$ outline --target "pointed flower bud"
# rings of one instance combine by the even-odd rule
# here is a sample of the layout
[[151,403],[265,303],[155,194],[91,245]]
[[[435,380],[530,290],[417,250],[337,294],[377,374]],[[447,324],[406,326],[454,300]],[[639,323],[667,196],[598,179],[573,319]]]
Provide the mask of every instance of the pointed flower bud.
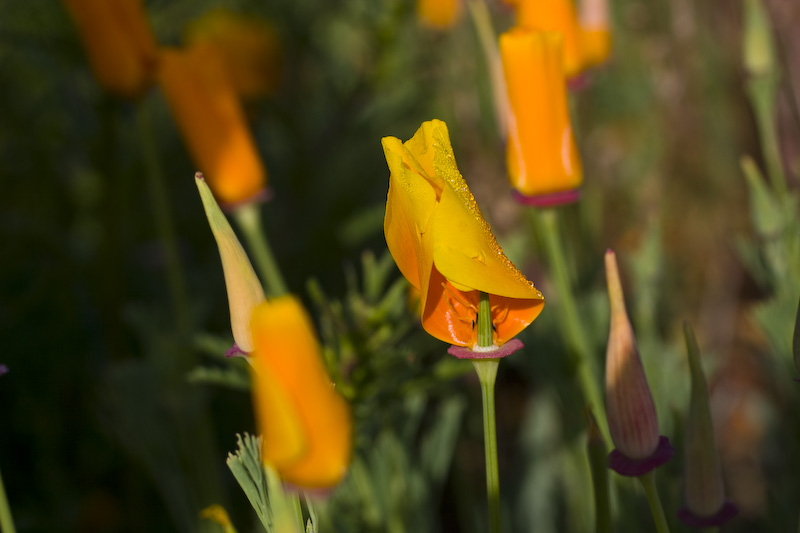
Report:
[[201,173],[196,173],[196,182],[212,232],[218,245],[224,273],[230,309],[231,324],[235,345],[227,354],[248,353],[253,350],[253,344],[250,323],[252,313],[256,306],[265,301],[263,289],[244,250],[206,183]]
[[515,28],[501,35],[499,40],[510,108],[510,116],[508,122],[507,163],[509,179],[516,190],[515,198],[522,203],[541,207],[575,201],[579,196],[579,188],[582,182],[582,169],[571,126],[564,75],[560,66],[563,37],[556,33]]
[[255,349],[253,355],[253,390],[257,424],[263,437],[262,457],[265,462],[273,467],[285,482],[306,489],[325,489],[336,485],[345,475],[351,458],[352,448],[352,419],[349,404],[336,392],[323,364],[321,350],[309,316],[298,299],[290,295],[285,295],[261,304],[253,311],[251,324]]
[[750,76],[755,77],[773,75],[776,68],[776,56],[774,36],[768,13],[761,0],[745,0],[744,5],[743,61],[745,69]]
[[108,91],[123,98],[132,99],[140,97],[153,82],[157,61],[157,46],[140,0],[64,0],[64,4],[77,26],[93,72],[98,82]]
[[565,78],[571,78],[579,74],[583,66],[580,43],[580,31],[575,6],[573,0],[517,0],[515,3],[517,11],[517,19],[516,26],[524,29],[558,33],[562,35],[563,54],[560,60]]
[[704,527],[721,526],[736,514],[736,507],[730,502],[726,501],[719,458],[716,446],[707,387],[700,360],[700,352],[690,323],[684,322],[684,333],[687,347],[692,386],[689,411],[686,424],[685,459],[685,480],[686,506],[678,512],[678,517],[687,524],[694,527]]
[[281,64],[280,43],[276,31],[267,21],[244,14],[239,14],[223,8],[218,8],[210,11],[190,24],[186,33],[186,40],[188,48],[212,49],[219,52],[231,82],[237,94],[246,99],[262,97],[275,92],[281,80]]
[[244,111],[228,76],[222,58],[216,49],[191,48],[187,50],[162,49],[160,58],[159,81],[171,110],[193,158],[200,169],[207,177],[212,190],[222,203],[232,205],[250,202],[265,195],[266,172],[245,118]]
[[605,255],[605,265],[610,304],[610,328],[606,359],[606,407],[610,433],[616,449],[609,456],[609,467],[622,475],[639,476],[666,462],[674,453],[666,437],[660,436],[655,407],[639,354],[634,335],[627,313],[615,253],[609,249]]
[[443,30],[455,24],[461,14],[462,8],[462,0],[417,0],[417,11],[419,19],[424,25],[434,29]]
[[544,303],[543,295],[513,264],[504,254],[457,167],[446,124],[438,119],[423,123],[411,140],[405,142],[393,137],[385,137],[382,142],[390,174],[384,229],[388,248],[403,275],[420,293],[420,314],[423,327],[431,335],[450,344],[473,349],[478,343],[478,309],[481,292],[488,294],[493,342],[497,347],[505,344],[531,323],[540,313]]

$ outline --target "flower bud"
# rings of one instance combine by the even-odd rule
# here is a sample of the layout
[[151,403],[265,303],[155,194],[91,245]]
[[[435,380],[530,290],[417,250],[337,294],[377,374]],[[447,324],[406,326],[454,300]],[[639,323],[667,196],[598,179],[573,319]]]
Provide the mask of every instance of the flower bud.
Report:
[[462,9],[461,0],[417,0],[417,11],[419,19],[426,26],[436,29],[443,30],[455,24],[459,17]]
[[262,454],[263,460],[274,468],[284,482],[307,489],[325,489],[336,485],[346,474],[352,451],[352,418],[349,405],[335,390],[323,364],[321,350],[310,318],[298,299],[286,294],[261,304],[253,311],[251,324],[255,349],[252,356],[253,366],[253,394],[258,426],[263,437]]
[[98,82],[108,91],[123,98],[133,99],[142,95],[153,82],[157,61],[157,48],[155,40],[145,15],[141,0],[64,0],[64,4],[78,28],[92,70]]
[[244,14],[239,14],[223,8],[218,8],[210,11],[190,24],[186,32],[187,47],[211,49],[219,52],[231,82],[238,95],[246,99],[258,98],[275,92],[281,80],[281,65],[280,42],[276,31],[267,21]]
[[517,19],[516,26],[523,29],[558,33],[562,35],[563,54],[560,61],[565,77],[571,78],[579,73],[583,65],[580,41],[580,30],[573,0],[518,0],[516,4],[517,8]]
[[246,121],[244,111],[228,75],[220,53],[211,48],[196,47],[186,50],[162,49],[160,58],[159,81],[164,94],[195,163],[206,176],[214,193],[221,202],[231,205],[250,202],[263,195],[267,174]]
[[611,249],[605,254],[605,264],[610,303],[610,328],[606,359],[606,407],[610,433],[616,449],[609,457],[609,466],[620,474],[637,476],[647,472],[669,459],[673,452],[666,438],[660,436],[655,407],[639,354],[634,335],[627,313],[615,255]]
[[579,16],[579,32],[583,67],[595,66],[604,63],[610,54],[611,44],[611,35],[609,29],[609,15],[608,0],[584,0],[580,3]]
[[745,69],[749,75],[755,77],[773,74],[776,67],[776,54],[773,33],[768,14],[761,0],[745,0],[744,5],[743,61]]
[[578,188],[582,182],[582,170],[570,121],[565,80],[561,66],[562,37],[556,33],[515,28],[500,36],[500,47],[510,107],[510,116],[508,121],[507,162],[509,179],[518,193],[517,198],[520,202],[532,205],[543,206],[569,202],[578,199]]
[[685,495],[686,507],[677,514],[681,520],[692,526],[705,527],[721,525],[737,513],[734,505],[726,501],[719,458],[716,446],[706,383],[700,361],[700,352],[690,324],[685,321],[684,330],[687,347],[692,386],[690,404],[686,427],[685,454]]
[[243,248],[212,194],[201,173],[197,173],[196,182],[212,232],[218,245],[225,278],[231,317],[231,326],[235,342],[235,349],[228,354],[233,356],[237,351],[247,353],[253,351],[253,344],[250,326],[251,315],[256,306],[265,301],[263,289]]

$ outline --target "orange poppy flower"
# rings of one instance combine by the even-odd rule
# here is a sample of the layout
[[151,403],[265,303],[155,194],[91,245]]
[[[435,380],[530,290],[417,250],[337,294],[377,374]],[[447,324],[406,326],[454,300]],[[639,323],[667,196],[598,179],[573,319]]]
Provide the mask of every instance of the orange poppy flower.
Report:
[[580,42],[584,67],[600,65],[608,59],[611,47],[611,37],[609,25],[608,0],[582,0],[579,11]]
[[107,90],[121,97],[131,99],[141,96],[153,82],[157,60],[157,46],[140,0],[64,0],[64,4],[77,26],[93,72],[99,83]]
[[250,16],[236,13],[219,7],[211,11],[191,23],[186,32],[187,47],[212,48],[218,51],[225,64],[230,80],[236,91],[242,97],[248,99],[262,97],[275,92],[281,80],[281,63],[280,44],[277,33],[273,27],[264,20]]
[[420,310],[422,325],[432,336],[454,345],[472,348],[477,345],[477,312],[480,292],[488,293],[490,302],[494,344],[500,346],[515,336],[538,316],[544,304],[543,295],[516,268],[501,250],[456,165],[446,124],[438,119],[423,123],[412,139],[404,143],[395,137],[385,137],[382,142],[388,165],[391,172],[384,227],[388,247],[402,274],[420,293]]
[[419,19],[425,25],[437,29],[444,29],[453,25],[458,19],[462,10],[461,0],[417,0],[417,11]]
[[323,365],[321,351],[310,318],[296,297],[289,295],[272,299],[256,307],[252,314],[251,329],[255,348],[251,358],[253,363],[254,402],[258,426],[263,437],[262,457],[265,462],[271,465],[285,482],[307,489],[324,489],[336,485],[346,474],[352,451],[352,418],[348,404],[336,391]]
[[580,73],[584,65],[581,47],[581,36],[575,6],[573,0],[517,0],[515,4],[517,13],[516,26],[525,29],[561,33],[563,41],[563,56],[561,60],[565,76],[571,78]]
[[548,205],[575,200],[578,195],[577,189],[582,184],[582,169],[571,126],[564,75],[560,68],[561,38],[560,34],[515,28],[500,36],[500,46],[510,107],[509,127],[507,147],[507,162],[509,179],[516,190],[524,196],[522,202],[536,205]]
[[184,50],[163,48],[160,55],[159,82],[190,152],[218,199],[225,204],[237,204],[251,201],[263,194],[267,174],[246,121],[243,109],[227,74],[223,61],[217,51],[203,47]]

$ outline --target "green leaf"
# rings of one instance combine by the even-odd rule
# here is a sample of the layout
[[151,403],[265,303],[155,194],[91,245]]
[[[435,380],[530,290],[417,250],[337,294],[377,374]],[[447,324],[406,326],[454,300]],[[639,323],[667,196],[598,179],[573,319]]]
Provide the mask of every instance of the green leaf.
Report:
[[227,368],[198,366],[192,370],[187,374],[187,382],[194,384],[206,384],[226,387],[235,390],[246,391],[250,391],[250,379],[248,374],[240,369],[232,366]]
[[244,433],[244,437],[237,434],[237,451],[228,455],[227,464],[239,484],[256,512],[263,526],[268,533],[272,533],[272,515],[268,499],[267,481],[261,460],[261,438]]

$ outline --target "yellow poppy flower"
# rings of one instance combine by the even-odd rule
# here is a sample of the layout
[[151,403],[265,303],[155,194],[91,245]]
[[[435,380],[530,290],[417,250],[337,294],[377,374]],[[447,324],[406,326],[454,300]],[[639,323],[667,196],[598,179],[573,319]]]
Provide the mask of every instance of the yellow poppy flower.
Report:
[[544,304],[543,295],[516,268],[501,250],[456,165],[446,124],[438,119],[423,123],[412,139],[404,143],[395,137],[385,137],[382,142],[388,165],[391,172],[384,226],[386,240],[390,251],[403,275],[420,293],[420,310],[422,325],[432,336],[451,344],[473,348],[477,343],[476,319],[480,291],[489,294],[495,345],[500,346],[515,336],[538,316]]
[[212,49],[194,48],[183,50],[165,48],[160,52],[159,82],[190,152],[218,199],[225,204],[237,204],[251,201],[263,194],[267,174],[246,121],[243,109],[229,78],[219,53]]
[[458,19],[461,13],[462,8],[461,4],[462,0],[417,0],[417,11],[419,19],[425,25],[437,29],[444,29],[453,25]]
[[510,110],[507,150],[507,162],[509,178],[513,186],[524,197],[519,197],[523,202],[541,206],[567,202],[578,198],[578,188],[582,182],[582,170],[571,126],[564,75],[560,68],[561,44],[562,40],[560,34],[515,28],[499,36]]
[[266,21],[250,16],[235,13],[223,8],[218,8],[211,11],[196,20],[187,28],[186,39],[187,47],[212,48],[219,52],[227,70],[231,82],[237,93],[244,98],[256,98],[273,93],[279,85],[281,77],[280,45],[276,31]]
[[579,74],[584,65],[581,47],[580,29],[575,7],[573,0],[517,0],[515,3],[517,16],[516,21],[516,26],[525,29],[561,33],[563,41],[563,54],[562,61],[565,77],[570,78]]
[[121,97],[131,99],[141,96],[153,81],[157,60],[157,46],[143,9],[141,0],[64,0],[64,4],[77,26],[93,72],[99,83],[107,90]]
[[251,355],[253,364],[254,401],[258,427],[263,437],[262,459],[274,468],[285,482],[306,489],[324,489],[336,485],[345,475],[351,458],[352,438],[352,418],[348,404],[335,390],[323,366],[320,346],[316,338],[310,318],[296,297],[288,295],[272,299],[256,307],[252,314],[251,327],[255,350]]

